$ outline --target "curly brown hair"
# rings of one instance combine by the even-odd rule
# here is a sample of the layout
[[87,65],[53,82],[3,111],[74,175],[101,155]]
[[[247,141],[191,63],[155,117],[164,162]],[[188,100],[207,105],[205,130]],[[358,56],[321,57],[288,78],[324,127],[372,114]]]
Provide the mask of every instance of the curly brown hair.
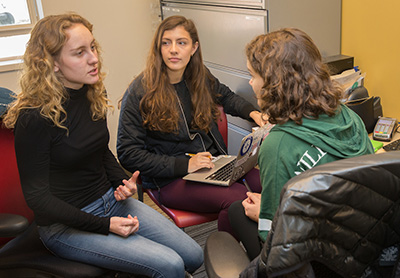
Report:
[[140,103],[140,109],[145,126],[151,130],[155,130],[165,132],[176,132],[178,129],[179,116],[178,99],[174,88],[169,79],[167,72],[167,67],[163,61],[161,52],[162,40],[164,32],[175,28],[181,26],[189,33],[193,44],[198,43],[197,51],[194,53],[185,69],[184,76],[189,90],[191,94],[192,112],[193,117],[192,126],[208,132],[210,124],[213,120],[217,119],[219,112],[210,90],[212,89],[212,77],[204,65],[202,57],[200,44],[197,29],[192,21],[182,16],[172,16],[163,20],[156,31],[151,46],[143,76],[142,82],[146,92]]
[[[22,110],[27,109],[39,109],[42,116],[52,121],[56,127],[67,129],[63,124],[66,119],[66,112],[62,106],[68,97],[61,78],[54,70],[54,61],[61,51],[67,40],[66,30],[75,24],[83,24],[91,33],[93,29],[92,24],[87,20],[79,15],[72,13],[67,14],[55,15],[48,16],[38,21],[32,30],[30,39],[27,46],[23,59],[24,65],[20,81],[21,93],[18,94],[17,98],[11,105],[4,119],[4,124],[9,128],[13,128]],[[99,79],[95,85],[89,85],[88,98],[91,103],[91,111],[93,120],[97,120],[105,118],[109,107],[110,108],[103,83],[104,75],[101,71],[101,61],[99,45],[95,41],[95,46],[97,50],[99,62],[98,61]]]
[[342,90],[339,85],[331,81],[328,67],[322,61],[321,55],[318,49],[310,37],[301,30],[293,28],[287,28],[258,36],[246,46],[246,55],[249,63],[255,72],[263,78],[264,82],[260,95],[258,95],[261,111],[269,117],[269,122],[276,124],[282,124],[292,119],[296,124],[301,124],[303,117],[316,119],[320,115],[324,113],[330,116],[335,115],[340,104],[340,99],[342,94]]

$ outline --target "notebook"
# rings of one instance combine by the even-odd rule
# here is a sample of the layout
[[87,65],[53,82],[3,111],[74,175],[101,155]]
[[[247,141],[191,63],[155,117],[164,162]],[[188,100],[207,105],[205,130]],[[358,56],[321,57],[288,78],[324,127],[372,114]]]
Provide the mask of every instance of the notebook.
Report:
[[222,186],[229,186],[235,182],[256,166],[258,157],[259,148],[263,140],[268,134],[273,125],[267,124],[254,131],[243,138],[237,156],[229,155],[219,155],[213,159],[214,167],[213,169],[204,168],[189,174],[183,177],[184,180],[194,181]]

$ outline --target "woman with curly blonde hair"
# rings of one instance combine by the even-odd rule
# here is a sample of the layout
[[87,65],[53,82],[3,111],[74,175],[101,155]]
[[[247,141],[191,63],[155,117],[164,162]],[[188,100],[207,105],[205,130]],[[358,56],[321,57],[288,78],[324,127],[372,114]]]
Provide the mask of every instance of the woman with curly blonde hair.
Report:
[[39,21],[33,29],[24,57],[24,69],[21,79],[21,92],[9,110],[4,120],[6,126],[14,128],[16,153],[22,188],[28,205],[33,210],[41,239],[46,247],[60,257],[91,264],[119,272],[139,274],[151,277],[185,277],[185,271],[194,272],[202,263],[202,250],[198,244],[163,216],[143,203],[131,197],[136,191],[137,170],[130,179],[121,167],[108,147],[109,137],[106,120],[107,111],[110,107],[105,91],[98,44],[92,35],[92,24],[77,14],[50,15]]
[[[68,98],[68,94],[65,89],[63,82],[65,79],[60,71],[54,68],[54,57],[58,56],[67,38],[64,31],[74,24],[83,24],[91,33],[93,29],[92,24],[80,16],[71,14],[68,19],[52,16],[37,26],[32,36],[39,35],[38,39],[32,38],[28,44],[26,52],[24,56],[23,72],[20,81],[21,92],[12,107],[8,111],[4,122],[8,128],[13,128],[21,111],[25,109],[38,108],[42,116],[52,121],[54,125],[62,128],[66,128],[64,124],[66,113],[62,105]],[[104,76],[101,72],[101,58],[97,63],[97,72],[100,73],[93,76],[99,80],[96,83],[88,85],[88,97],[91,102],[91,112],[94,120],[105,119],[109,107],[105,92],[103,81]],[[99,47],[96,41],[93,41],[93,48],[99,52]]]
[[340,102],[342,91],[339,86],[332,81],[327,67],[323,62],[319,51],[310,37],[302,31],[294,28],[287,28],[263,35],[258,36],[246,46],[247,66],[252,77],[249,83],[252,87],[264,117],[271,123],[275,125],[261,145],[258,161],[262,188],[262,194],[248,193],[248,198],[243,201],[233,204],[229,210],[229,218],[234,229],[244,244],[251,259],[257,256],[261,250],[260,240],[265,241],[277,208],[279,204],[280,193],[284,184],[293,177],[318,165],[337,160],[372,153],[373,149],[364,125],[361,119],[352,111]]

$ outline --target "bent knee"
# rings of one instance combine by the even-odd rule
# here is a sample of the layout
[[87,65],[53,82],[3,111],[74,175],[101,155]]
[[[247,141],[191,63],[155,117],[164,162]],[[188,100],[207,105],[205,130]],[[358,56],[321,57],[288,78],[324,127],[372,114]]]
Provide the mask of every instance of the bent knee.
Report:
[[199,245],[197,249],[193,248],[192,252],[190,254],[189,259],[188,257],[185,261],[186,271],[189,271],[187,272],[192,273],[200,267],[203,263],[204,257],[203,250]]
[[185,277],[185,267],[183,259],[177,254],[171,254],[167,257],[162,259],[157,259],[156,265],[154,266],[159,274],[160,275],[156,275],[156,277],[163,278],[168,278]]

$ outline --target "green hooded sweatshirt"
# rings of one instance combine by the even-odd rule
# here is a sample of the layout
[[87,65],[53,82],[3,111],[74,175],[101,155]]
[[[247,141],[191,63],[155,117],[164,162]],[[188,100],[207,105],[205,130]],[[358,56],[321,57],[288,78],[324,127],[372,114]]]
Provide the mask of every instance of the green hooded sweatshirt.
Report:
[[272,129],[270,133],[265,139],[261,146],[258,159],[262,187],[260,213],[259,216],[259,232],[261,239],[265,241],[275,213],[279,205],[280,193],[285,183],[290,179],[299,174],[318,165],[342,159],[373,153],[374,150],[363,123],[359,116],[344,105],[341,105],[335,116],[330,117],[325,114],[321,115],[316,119],[303,118],[303,123],[298,125],[291,121],[281,125],[275,125]]

